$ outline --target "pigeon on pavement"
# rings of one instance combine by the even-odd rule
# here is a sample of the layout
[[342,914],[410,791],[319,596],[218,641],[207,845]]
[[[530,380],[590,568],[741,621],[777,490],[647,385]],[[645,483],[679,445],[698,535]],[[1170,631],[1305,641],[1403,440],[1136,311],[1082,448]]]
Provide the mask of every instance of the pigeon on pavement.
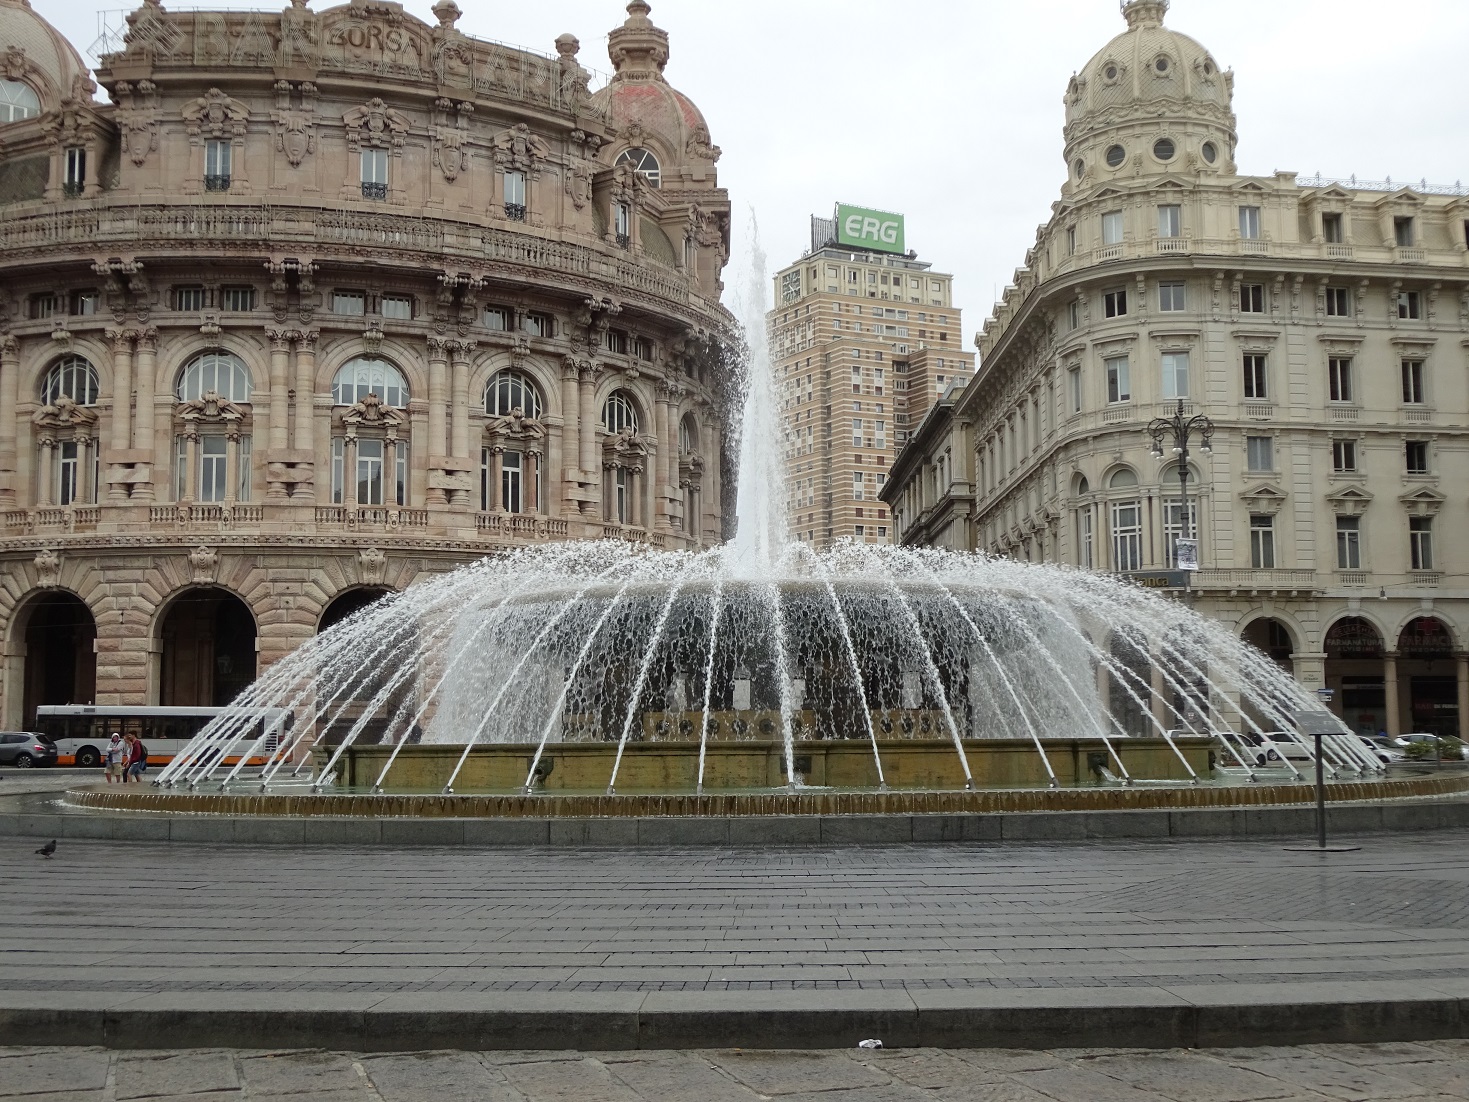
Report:
[[57,846],[57,842],[54,838],[44,846],[35,851],[36,854],[40,855],[49,860],[56,850]]

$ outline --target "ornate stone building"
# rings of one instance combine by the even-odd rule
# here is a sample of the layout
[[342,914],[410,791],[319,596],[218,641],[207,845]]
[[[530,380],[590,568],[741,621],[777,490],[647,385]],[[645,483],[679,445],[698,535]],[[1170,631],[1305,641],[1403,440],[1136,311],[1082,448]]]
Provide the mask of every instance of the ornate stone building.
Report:
[[[1123,7],[1129,27],[1088,62],[1066,90],[1065,157],[1069,174],[1052,214],[977,341],[982,363],[974,380],[924,426],[897,461],[885,493],[902,542],[946,541],[1025,559],[1061,562],[1177,587],[1173,548],[1184,529],[1200,536],[1200,566],[1183,595],[1288,665],[1305,685],[1333,690],[1332,705],[1358,730],[1469,732],[1469,611],[1465,608],[1469,520],[1469,190],[1239,174],[1232,78],[1201,44],[1164,26],[1164,0],[1132,0]],[[1148,421],[1178,411],[1213,419],[1212,454],[1191,453],[1188,499],[1181,499],[1176,455],[1153,455]]]
[[0,626],[4,725],[27,723],[39,703],[212,704],[226,701],[262,667],[367,600],[478,556],[550,540],[608,537],[690,549],[722,539],[732,483],[723,434],[730,318],[718,304],[729,247],[729,200],[717,182],[718,150],[698,109],[663,78],[670,42],[638,0],[608,39],[614,76],[595,93],[569,33],[550,56],[476,40],[457,30],[458,6],[439,0],[427,25],[387,0],[357,0],[320,11],[294,0],[281,12],[171,12],[150,0],[128,16],[126,37],[91,76],[76,51],[21,0],[0,0]]

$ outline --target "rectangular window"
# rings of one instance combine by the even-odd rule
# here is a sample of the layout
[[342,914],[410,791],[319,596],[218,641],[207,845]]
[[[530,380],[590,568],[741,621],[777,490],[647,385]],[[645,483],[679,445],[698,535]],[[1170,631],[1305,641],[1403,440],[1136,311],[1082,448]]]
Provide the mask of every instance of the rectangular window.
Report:
[[245,312],[254,311],[256,304],[256,289],[251,286],[227,286],[221,288],[220,297],[221,309],[228,312]]
[[1112,503],[1111,510],[1113,569],[1120,572],[1141,570],[1142,514],[1140,501]]
[[68,147],[65,152],[65,173],[63,187],[64,194],[69,197],[78,197],[84,193],[86,173],[86,150],[81,147]]
[[511,327],[511,313],[508,308],[496,306],[490,306],[485,308],[483,316],[483,323],[486,329],[499,332],[509,331]]
[[504,174],[504,209],[507,219],[524,222],[526,215],[526,182],[525,175],[517,171],[509,171]]
[[886,447],[886,424],[885,420],[877,420],[875,423],[875,446],[880,449]]
[[57,312],[58,300],[56,294],[46,293],[31,295],[28,305],[28,317],[33,320],[40,320],[52,317]]
[[240,437],[239,444],[238,501],[247,502],[251,499],[252,438],[249,434],[245,434]]
[[1420,360],[1402,360],[1401,365],[1403,404],[1423,404],[1426,400],[1424,382],[1424,362]]
[[1189,355],[1186,351],[1177,353],[1166,353],[1162,355],[1163,397],[1168,399],[1187,398],[1189,394]]
[[55,500],[58,505],[65,506],[73,505],[78,501],[81,465],[81,448],[77,441],[65,441],[59,443],[57,447],[58,464],[57,469],[58,484]]
[[1361,543],[1360,518],[1353,516],[1337,516],[1336,523],[1337,566],[1341,570],[1361,570]]
[[227,140],[206,140],[205,145],[205,159],[204,182],[206,191],[229,191],[232,172],[232,143]]
[[100,297],[97,291],[88,290],[72,292],[69,303],[69,313],[74,316],[91,316],[97,313],[100,302]]
[[1405,469],[1407,474],[1430,474],[1429,459],[1429,443],[1425,441],[1410,441],[1405,442]]
[[1265,313],[1265,290],[1263,284],[1241,284],[1240,289],[1240,311],[1247,313]]
[[1159,284],[1160,310],[1164,312],[1178,312],[1186,310],[1186,284],[1182,282],[1164,282]]
[[617,354],[627,354],[629,346],[628,335],[625,331],[610,328],[605,331],[604,343],[607,351]]
[[629,205],[625,203],[616,203],[614,207],[614,228],[617,244],[622,247],[626,248],[630,244],[631,222],[631,210]]
[[1274,516],[1267,514],[1252,514],[1250,518],[1251,566],[1256,569],[1273,569],[1275,565]]
[[521,329],[530,336],[549,338],[554,337],[554,321],[550,315],[538,312],[529,312],[525,316]]
[[861,419],[854,419],[852,422],[852,443],[853,447],[861,447],[863,436],[863,423]]
[[1077,234],[1076,227],[1072,226],[1067,228],[1066,233],[1067,256],[1074,256],[1077,249]]
[[500,499],[503,508],[508,512],[519,513],[523,512],[523,478],[524,472],[521,451],[504,451],[501,456],[501,476]]
[[340,437],[333,437],[332,442],[331,461],[332,465],[331,472],[332,485],[331,490],[331,499],[333,504],[342,504],[344,493],[344,439]]
[[355,474],[357,491],[356,502],[360,505],[384,505],[383,467],[384,463],[384,443],[381,439],[359,438],[356,442],[356,470]]
[[201,286],[180,286],[173,289],[174,306],[175,310],[183,312],[197,312],[205,309],[207,300],[206,289]]
[[1329,400],[1335,402],[1351,402],[1353,398],[1352,358],[1333,357],[1328,362]]
[[226,499],[227,475],[227,438],[222,435],[204,435],[199,438],[199,450],[200,464],[197,500],[204,502],[220,502]]
[[650,339],[643,337],[635,337],[632,341],[632,353],[637,359],[650,362],[653,358],[653,346]]
[[1358,470],[1357,461],[1356,440],[1334,440],[1332,444],[1333,454],[1333,469],[1335,473],[1354,473]]
[[1267,356],[1255,354],[1245,354],[1243,358],[1243,391],[1245,399],[1258,401],[1268,399]]
[[384,318],[396,320],[411,320],[413,315],[413,300],[411,296],[385,294],[379,298],[379,314]]
[[1080,303],[1076,301],[1072,301],[1068,306],[1067,316],[1069,329],[1073,331],[1080,327],[1081,320],[1080,316],[1081,312],[1081,307]]
[[361,193],[363,198],[375,200],[386,200],[388,191],[388,151],[383,149],[366,149],[361,151]]
[[1409,522],[1411,565],[1412,570],[1434,570],[1432,534],[1433,517],[1410,517]]
[[1094,516],[1092,508],[1088,506],[1079,510],[1077,515],[1078,533],[1078,565],[1084,569],[1094,569]]
[[1406,291],[1398,294],[1398,318],[1416,320],[1421,318],[1421,294],[1417,291]]
[[1127,402],[1131,400],[1130,383],[1130,367],[1128,357],[1111,357],[1104,361],[1107,376],[1108,396],[1108,403]]
[[1181,205],[1168,204],[1158,206],[1158,216],[1159,236],[1163,238],[1176,238],[1181,236],[1182,228]]
[[1239,211],[1239,229],[1241,238],[1247,240],[1257,240],[1261,237],[1260,222],[1261,207],[1256,206],[1240,206]]
[[1169,499],[1165,498],[1162,503],[1165,545],[1165,561],[1169,569],[1177,569],[1177,543],[1180,538],[1197,538],[1198,533],[1197,516],[1197,503],[1191,498],[1186,504],[1178,499]]
[[334,290],[332,296],[332,311],[337,314],[352,316],[366,316],[366,291],[354,290]]
[[1322,230],[1324,242],[1333,244],[1339,244],[1344,242],[1344,236],[1343,215],[1339,213],[1322,213]]
[[852,495],[854,500],[864,500],[865,478],[864,472],[853,472],[853,478]]
[[1068,370],[1068,389],[1071,413],[1079,413],[1082,408],[1082,387],[1081,370],[1078,366]]
[[1123,240],[1123,213],[1119,211],[1102,214],[1102,239],[1104,245],[1114,245],[1121,244]]
[[1394,232],[1395,244],[1400,247],[1412,247],[1415,243],[1415,219],[1410,216],[1399,216],[1394,218]]
[[1333,317],[1351,317],[1350,293],[1348,288],[1342,287],[1327,287],[1325,292],[1326,315]]
[[1127,315],[1127,292],[1125,288],[1104,293],[1104,313],[1107,318],[1113,318]]
[[1246,436],[1247,450],[1247,470],[1254,472],[1269,472],[1274,470],[1274,458],[1273,437],[1267,436]]

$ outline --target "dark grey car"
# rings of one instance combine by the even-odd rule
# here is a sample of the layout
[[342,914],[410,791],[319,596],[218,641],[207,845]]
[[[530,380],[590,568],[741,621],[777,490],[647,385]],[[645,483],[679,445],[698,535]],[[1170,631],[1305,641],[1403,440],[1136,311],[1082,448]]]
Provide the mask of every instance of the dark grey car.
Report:
[[56,765],[58,758],[57,744],[45,736],[30,732],[0,732],[0,765],[9,765],[21,768]]

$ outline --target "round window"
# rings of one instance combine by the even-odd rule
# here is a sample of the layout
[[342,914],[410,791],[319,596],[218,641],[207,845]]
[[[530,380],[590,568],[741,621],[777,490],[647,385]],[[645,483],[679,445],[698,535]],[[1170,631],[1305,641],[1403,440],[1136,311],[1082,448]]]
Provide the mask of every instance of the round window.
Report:
[[1118,68],[1114,65],[1108,65],[1104,72],[1105,79],[1109,81],[1115,81],[1118,77],[1119,73]]
[[1080,179],[1084,177],[1085,171],[1085,161],[1082,159],[1077,159],[1074,164],[1074,171],[1077,178]]
[[1175,143],[1170,139],[1164,138],[1158,140],[1155,144],[1153,150],[1155,157],[1161,161],[1168,161],[1174,158],[1176,152]]
[[1203,65],[1203,71],[1206,76],[1211,76],[1215,73],[1215,68],[1212,61],[1206,60]]
[[1120,145],[1114,145],[1107,150],[1106,157],[1107,164],[1114,169],[1121,166],[1125,160],[1126,154],[1124,148]]
[[1159,56],[1155,61],[1154,65],[1155,69],[1158,73],[1165,73],[1169,71],[1170,65],[1169,59],[1165,56]]
[[1207,163],[1212,164],[1217,160],[1217,148],[1213,142],[1205,142],[1201,151],[1204,159]]

